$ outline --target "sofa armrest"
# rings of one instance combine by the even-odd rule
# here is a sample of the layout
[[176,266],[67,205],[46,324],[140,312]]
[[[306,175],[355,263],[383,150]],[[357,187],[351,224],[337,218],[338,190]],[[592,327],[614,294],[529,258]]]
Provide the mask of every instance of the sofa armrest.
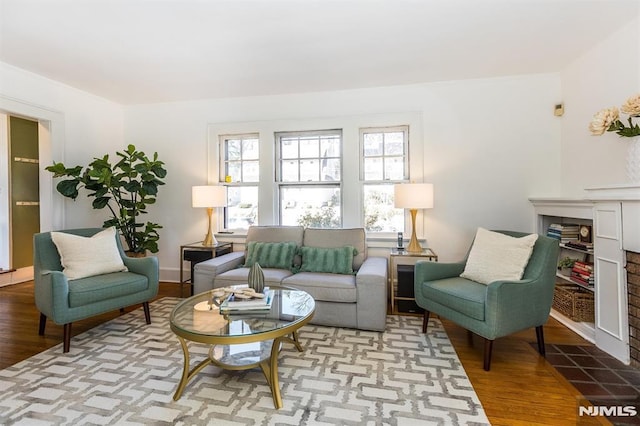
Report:
[[123,261],[128,270],[133,273],[146,276],[149,284],[149,288],[153,293],[153,297],[157,294],[159,283],[159,264],[157,256],[147,256],[149,257],[136,258],[124,257]]
[[486,302],[487,322],[492,328],[494,335],[499,337],[527,328],[542,325],[547,321],[553,297],[553,285],[546,286],[538,280],[526,279],[514,281],[502,280],[493,282],[488,285]]
[[59,322],[59,318],[58,312],[65,312],[69,309],[68,301],[69,289],[67,277],[61,271],[51,270],[42,270],[39,275],[34,277],[34,292],[37,309],[58,324],[64,322]]
[[230,253],[197,263],[194,267],[194,275],[192,280],[194,289],[194,294],[196,294],[213,289],[213,284],[215,277],[227,271],[240,267],[244,262],[244,252],[239,251]]
[[368,257],[363,263],[356,274],[357,310],[357,328],[364,329],[383,331],[386,327],[387,293],[388,261],[383,257]]
[[388,273],[388,268],[387,259],[383,257],[368,257],[363,263],[356,274],[356,285],[361,283],[364,285],[381,285],[382,283],[386,284]]
[[158,260],[156,256],[138,257],[140,258],[126,257],[123,258],[123,262],[127,268],[130,272],[142,275],[148,276],[152,274],[157,271],[158,267]]
[[448,263],[433,262],[429,261],[421,260],[416,262],[414,275],[416,283],[422,283],[426,281],[431,281],[459,276],[464,270],[466,262]]

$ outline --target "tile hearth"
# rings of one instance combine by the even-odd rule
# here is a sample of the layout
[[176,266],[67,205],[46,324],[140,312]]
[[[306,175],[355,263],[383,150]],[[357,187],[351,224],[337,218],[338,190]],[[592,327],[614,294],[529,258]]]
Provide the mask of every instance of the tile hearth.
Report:
[[[564,377],[594,405],[615,406],[625,406],[634,405],[640,414],[640,370],[622,363],[596,347],[591,345],[564,345],[546,344],[546,360]],[[633,418],[614,417],[608,419],[617,425],[640,425],[640,415]]]

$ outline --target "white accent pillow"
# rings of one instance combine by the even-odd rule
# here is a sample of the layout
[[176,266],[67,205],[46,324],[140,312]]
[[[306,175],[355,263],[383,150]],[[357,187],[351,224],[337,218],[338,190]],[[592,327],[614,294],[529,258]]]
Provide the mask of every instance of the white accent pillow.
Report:
[[94,234],[92,237],[85,237],[62,232],[51,232],[51,237],[59,253],[65,276],[70,280],[114,272],[127,271],[119,252],[116,241],[116,231],[114,226]]
[[460,276],[483,284],[487,284],[499,280],[520,280],[527,265],[538,235],[533,234],[518,238],[480,228],[478,228],[464,271]]

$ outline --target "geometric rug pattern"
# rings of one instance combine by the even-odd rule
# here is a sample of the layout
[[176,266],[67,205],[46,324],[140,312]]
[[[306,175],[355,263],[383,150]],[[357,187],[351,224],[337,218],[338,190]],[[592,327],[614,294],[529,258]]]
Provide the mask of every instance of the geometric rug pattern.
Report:
[[[152,325],[145,325],[142,309],[137,309],[72,338],[70,353],[62,354],[62,344],[0,371],[0,425],[77,425],[81,424],[144,425],[421,425],[429,424],[468,425],[489,424],[480,402],[440,322],[431,318],[427,336],[421,333],[421,317],[388,316],[385,333],[310,325],[299,329],[299,337],[305,352],[298,352],[292,345],[284,344],[279,357],[279,381],[284,408],[274,409],[271,393],[261,370],[230,371],[209,365],[189,383],[178,401],[172,399],[182,374],[183,356],[177,337],[169,329],[168,317],[179,298],[163,298],[151,304]],[[207,356],[208,346],[189,341],[192,366]]]

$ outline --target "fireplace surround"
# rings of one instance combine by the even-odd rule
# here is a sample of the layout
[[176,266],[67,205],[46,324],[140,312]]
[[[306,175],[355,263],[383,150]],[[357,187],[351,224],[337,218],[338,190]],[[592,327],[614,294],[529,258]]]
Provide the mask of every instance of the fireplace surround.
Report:
[[629,338],[631,365],[640,369],[640,253],[626,251],[626,258],[627,282],[628,295],[629,315]]
[[580,198],[536,197],[530,198],[535,210],[536,228],[538,232],[544,234],[551,223],[578,223],[593,227],[593,237],[594,249],[590,256],[593,260],[595,275],[594,300],[595,323],[573,321],[558,313],[552,312],[553,316],[572,330],[601,349],[625,364],[640,365],[640,284],[638,275],[640,252],[640,184],[626,184],[613,186],[585,189],[586,196]]
[[626,288],[629,336],[629,363],[636,368],[640,368],[640,184],[629,184],[587,189],[588,199],[594,202],[596,206],[600,203],[620,203],[621,222],[619,231],[621,235],[621,248],[624,252],[624,261]]

